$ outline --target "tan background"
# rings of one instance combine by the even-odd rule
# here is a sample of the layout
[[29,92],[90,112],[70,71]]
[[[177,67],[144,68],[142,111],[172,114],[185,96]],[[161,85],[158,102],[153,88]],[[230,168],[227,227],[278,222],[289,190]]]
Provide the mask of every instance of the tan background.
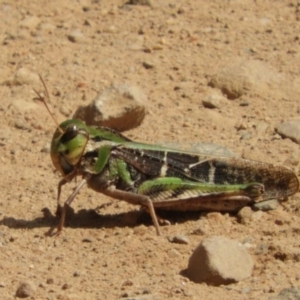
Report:
[[[54,213],[56,205],[56,188],[60,176],[54,172],[47,150],[56,126],[41,103],[34,101],[33,87],[42,91],[42,87],[36,76],[37,71],[44,77],[51,96],[51,106],[60,122],[70,117],[79,105],[87,104],[100,92],[113,83],[125,82],[140,86],[148,96],[147,115],[141,126],[126,133],[132,139],[147,142],[173,141],[180,143],[213,142],[224,146],[241,156],[278,164],[286,163],[298,172],[299,145],[275,134],[274,127],[282,121],[299,118],[299,31],[297,1],[222,1],[171,1],[153,0],[152,5],[122,6],[122,1],[92,1],[54,0],[50,1],[7,1],[0,3],[0,94],[0,141],[1,157],[0,180],[1,189],[0,212],[3,221],[0,227],[0,299],[12,299],[20,283],[29,280],[37,288],[31,299],[117,299],[123,296],[153,295],[158,299],[267,299],[284,288],[299,285],[299,195],[295,196],[276,211],[264,214],[246,225],[240,224],[234,216],[215,214],[205,216],[180,214],[170,220],[174,225],[162,228],[164,237],[157,237],[149,219],[126,203],[116,201],[94,213],[95,207],[112,202],[106,197],[84,189],[74,203],[75,216],[69,218],[64,232],[57,238],[46,237],[45,232],[57,221],[51,216],[43,217],[42,211]],[[247,244],[255,262],[253,277],[229,287],[210,287],[203,284],[194,284],[179,273],[186,268],[189,256],[203,237],[216,234],[226,236]],[[233,64],[239,59],[261,61],[282,77],[285,83],[282,89],[264,86],[258,90],[252,90],[235,100],[224,100],[218,109],[203,108],[202,99],[215,91],[207,85],[213,75],[225,66]],[[190,241],[188,245],[171,244],[165,237],[180,233],[187,235]],[[64,200],[70,192],[72,185],[62,191]],[[143,66],[144,62],[152,64],[154,68],[148,69]],[[260,78],[254,77],[254,86],[259,84]],[[249,106],[241,106],[246,101]]]

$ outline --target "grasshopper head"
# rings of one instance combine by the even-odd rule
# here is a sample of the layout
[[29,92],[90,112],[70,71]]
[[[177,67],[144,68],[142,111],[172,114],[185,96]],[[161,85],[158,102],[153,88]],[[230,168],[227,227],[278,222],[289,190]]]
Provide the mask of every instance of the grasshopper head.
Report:
[[53,136],[51,146],[51,157],[53,164],[57,170],[61,172],[64,176],[72,172],[79,164],[89,137],[86,127],[84,123],[78,120],[67,120],[59,125]]

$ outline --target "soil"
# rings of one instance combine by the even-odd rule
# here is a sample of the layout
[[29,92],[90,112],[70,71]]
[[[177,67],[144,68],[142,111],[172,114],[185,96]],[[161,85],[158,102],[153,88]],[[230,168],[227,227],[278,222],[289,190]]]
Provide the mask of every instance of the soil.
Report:
[[[276,124],[299,117],[299,99],[262,89],[254,93],[249,92],[234,100],[227,100],[217,109],[204,108],[202,98],[217,90],[208,86],[210,79],[229,62],[238,59],[262,61],[281,74],[295,89],[293,95],[298,95],[300,14],[297,1],[259,1],[243,0],[187,1],[181,0],[131,1],[145,4],[125,5],[123,0],[7,1],[0,3],[0,62],[0,141],[1,157],[0,180],[1,191],[0,204],[0,299],[14,299],[21,282],[29,282],[31,289],[29,299],[117,299],[121,298],[162,299],[266,299],[279,293],[282,289],[299,286],[300,257],[298,236],[300,226],[298,193],[274,211],[266,212],[246,224],[239,223],[236,215],[216,213],[187,213],[167,214],[172,225],[162,227],[163,236],[158,237],[148,215],[135,206],[108,198],[84,188],[75,200],[61,236],[47,237],[48,230],[58,222],[55,216],[57,185],[61,177],[53,168],[49,155],[49,145],[56,126],[43,105],[35,100],[34,88],[41,92],[43,88],[36,74],[42,74],[50,94],[50,105],[59,121],[70,118],[79,105],[86,105],[100,92],[114,83],[128,83],[139,86],[148,97],[146,117],[140,126],[125,133],[130,139],[151,143],[167,141],[185,144],[204,142],[222,145],[240,156],[276,164],[286,164],[298,173],[299,145],[288,139],[281,138],[275,131]],[[239,241],[246,245],[255,263],[252,277],[238,283],[219,287],[193,283],[185,275],[189,256],[202,239],[212,235],[222,235]],[[180,234],[189,238],[189,244],[171,243],[167,238]],[[66,199],[76,184],[72,183],[63,188],[62,199]],[[20,70],[24,71],[20,79],[14,77]],[[266,130],[259,131],[259,124],[265,124]]]

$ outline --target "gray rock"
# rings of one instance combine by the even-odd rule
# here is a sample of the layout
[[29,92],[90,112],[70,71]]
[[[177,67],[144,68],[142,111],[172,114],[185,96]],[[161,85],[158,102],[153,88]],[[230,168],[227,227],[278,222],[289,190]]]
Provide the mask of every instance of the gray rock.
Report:
[[290,120],[292,121],[287,121],[280,124],[276,126],[276,130],[278,134],[285,138],[289,138],[293,141],[299,144],[300,144],[300,120]]
[[280,291],[280,292],[278,295],[269,297],[268,300],[300,300],[300,289],[295,288],[291,287],[292,288],[286,288]]
[[240,60],[240,59],[230,63],[222,69],[214,76],[212,78],[209,83],[209,86],[220,89],[229,99],[235,99],[249,92],[265,90],[269,90],[273,88],[276,88],[281,85],[283,81],[283,77],[275,70],[274,70],[266,64],[261,61],[255,60]]
[[126,84],[122,84],[118,85],[113,85],[98,95],[96,97],[89,105],[79,107],[73,117],[85,121],[87,125],[96,125],[109,127],[118,131],[125,131],[139,126],[143,120],[146,112],[145,105],[147,101],[147,96],[143,93],[139,87]]
[[203,240],[194,251],[189,260],[187,271],[188,278],[197,283],[205,282],[208,284],[217,286],[223,284],[228,284],[240,281],[251,276],[253,268],[253,262],[251,257],[243,246],[239,242],[220,236],[213,236]]
[[256,203],[252,206],[254,210],[268,211],[272,210],[276,210],[279,205],[279,204],[278,200],[274,199],[272,200],[268,200]]
[[36,287],[35,286],[32,282],[28,281],[24,282],[22,282],[19,286],[16,292],[16,297],[21,298],[25,298],[32,297],[36,291]]

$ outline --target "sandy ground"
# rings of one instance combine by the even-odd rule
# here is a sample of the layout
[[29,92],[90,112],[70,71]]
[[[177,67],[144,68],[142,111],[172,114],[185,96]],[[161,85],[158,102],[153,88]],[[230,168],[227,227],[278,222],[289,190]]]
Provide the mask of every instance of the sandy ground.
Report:
[[[267,299],[286,287],[299,286],[300,257],[299,246],[299,195],[295,195],[275,211],[264,213],[260,218],[245,225],[239,223],[234,215],[214,213],[210,214],[179,214],[168,216],[173,224],[162,228],[163,236],[158,238],[148,216],[129,204],[107,198],[85,188],[73,203],[74,213],[68,218],[63,233],[55,238],[44,235],[58,221],[54,216],[56,205],[56,189],[60,176],[54,170],[47,150],[56,126],[42,104],[36,102],[33,88],[42,91],[42,86],[33,74],[41,73],[51,94],[50,104],[60,122],[71,116],[79,105],[86,105],[100,92],[114,83],[128,83],[140,86],[148,97],[147,114],[141,126],[126,133],[131,139],[152,143],[170,141],[184,144],[208,142],[224,146],[241,156],[277,164],[287,164],[298,172],[299,145],[288,139],[283,139],[275,133],[274,128],[279,122],[297,118],[299,113],[299,36],[300,28],[297,1],[261,1],[239,0],[191,1],[153,0],[152,5],[122,5],[125,1],[70,1],[8,1],[0,3],[0,83],[0,141],[1,157],[0,180],[1,191],[0,204],[0,292],[1,299],[13,299],[21,282],[29,281],[35,289],[30,299],[115,299],[140,296],[158,299]],[[247,244],[255,264],[253,275],[246,280],[229,286],[214,287],[191,282],[184,275],[189,256],[203,238],[211,235],[223,235]],[[202,98],[214,90],[208,86],[209,79],[229,62],[239,59],[262,61],[282,75],[294,88],[293,97],[286,96],[281,92],[262,89],[258,92],[246,94],[236,100],[227,100],[217,109],[203,108]],[[184,233],[190,240],[188,245],[170,243],[166,237]],[[22,68],[28,72],[22,80],[10,79]],[[71,184],[63,190],[62,198],[66,198],[75,185]],[[259,132],[257,124],[266,124],[265,130]],[[245,130],[248,138],[242,138],[239,129]],[[145,68],[145,62],[153,67]]]

